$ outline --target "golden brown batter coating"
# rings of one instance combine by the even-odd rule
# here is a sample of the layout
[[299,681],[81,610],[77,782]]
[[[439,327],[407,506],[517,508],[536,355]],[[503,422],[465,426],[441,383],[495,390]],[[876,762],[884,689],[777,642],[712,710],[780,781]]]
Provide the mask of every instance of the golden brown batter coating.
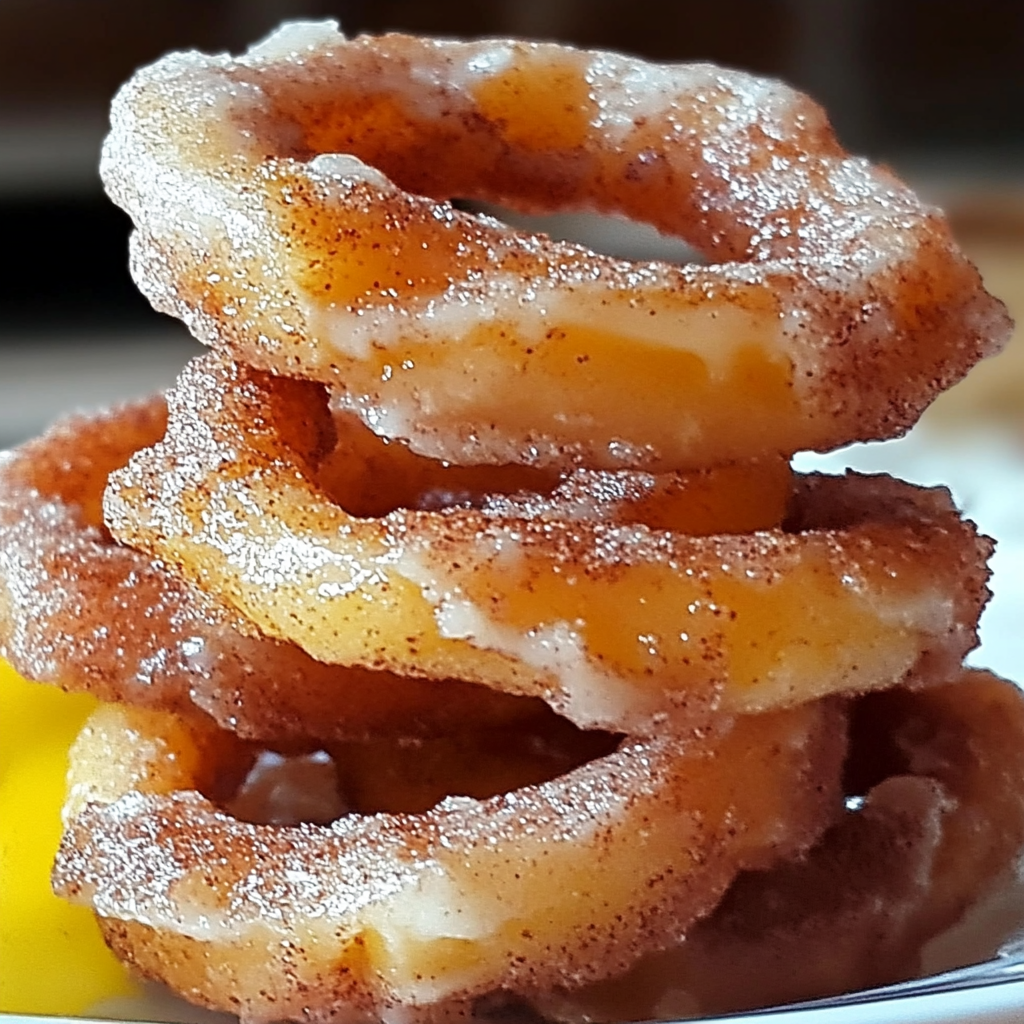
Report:
[[[656,65],[623,56],[509,41],[442,42],[397,36],[345,40],[332,24],[288,26],[241,58],[175,54],[138,73],[116,98],[102,169],[109,192],[135,219],[131,268],[144,293],[216,350],[189,365],[168,398],[59,428],[0,463],[0,645],[29,676],[121,701],[96,713],[75,745],[56,889],[95,908],[110,944],[130,963],[196,1002],[255,1021],[445,1024],[490,1001],[521,999],[557,1015],[625,1018],[681,1012],[667,1002],[684,981],[706,1010],[739,1006],[732,972],[747,969],[744,1006],[871,982],[877,956],[899,972],[1024,845],[1024,702],[1004,684],[975,673],[947,686],[975,641],[992,545],[953,509],[948,493],[878,477],[794,477],[787,461],[793,451],[900,434],[935,395],[1004,343],[1010,325],[942,221],[889,172],[844,153],[819,107],[786,86],[706,65]],[[692,242],[708,264],[626,263],[455,210],[452,196],[537,212],[587,209],[639,219]],[[843,814],[843,795],[867,795],[863,810]],[[855,749],[842,777],[850,705]]]
[[[918,691],[896,689],[866,696],[854,702],[846,792],[864,797],[863,805],[846,813],[805,858],[769,870],[741,874],[714,913],[693,927],[680,947],[649,958],[622,977],[583,992],[540,999],[541,1007],[557,1018],[569,1020],[638,1020],[674,1012],[727,1013],[889,984],[919,975],[923,945],[950,926],[994,883],[1007,884],[1016,873],[1024,838],[1024,702],[1019,687],[984,672],[967,670],[944,686]],[[997,938],[987,950],[977,949],[977,956],[995,955]]]
[[787,711],[739,718],[731,729],[702,741],[626,739],[617,750],[552,780],[480,800],[454,795],[420,814],[344,814],[330,825],[266,826],[234,819],[196,790],[224,774],[235,742],[226,734],[204,734],[165,714],[121,707],[104,708],[90,720],[73,749],[66,831],[53,876],[57,892],[95,907],[116,949],[143,970],[203,1005],[240,1012],[247,1021],[343,1019],[361,1010],[412,1018],[499,988],[516,991],[580,984],[620,972],[647,950],[670,945],[695,918],[709,911],[738,869],[767,866],[807,848],[838,812],[846,717],[834,703],[817,702]]
[[[102,167],[107,189],[134,218],[133,273],[155,306],[184,320],[197,337],[243,361],[338,386],[345,404],[382,435],[409,439],[416,449],[450,461],[688,468],[900,434],[935,395],[1008,338],[1009,319],[954,243],[945,221],[888,171],[845,154],[816,104],[780,83],[706,65],[657,65],[618,55],[511,41],[445,42],[394,35],[347,40],[329,24],[291,26],[240,58],[179,53],[137,73],[116,98]],[[706,266],[623,262],[456,211],[445,201],[454,196],[495,201],[528,211],[590,209],[621,214],[686,238],[711,262]]]
[[91,693],[100,698],[194,715],[200,709],[240,736],[285,744],[301,740],[401,734],[415,736],[442,734],[465,722],[510,723],[537,716],[538,704],[464,682],[398,678],[384,673],[322,665],[293,645],[263,637],[249,621],[215,597],[168,572],[165,566],[133,549],[116,545],[102,524],[100,504],[109,471],[124,465],[135,450],[158,441],[166,428],[166,404],[161,397],[101,414],[69,418],[6,456],[0,466],[0,651],[26,678]]
[[[105,506],[108,523],[119,539],[150,553],[239,610],[269,635],[296,643],[320,661],[384,669],[406,675],[469,680],[512,693],[541,697],[581,727],[636,732],[703,725],[714,707],[726,712],[762,710],[820,696],[828,689],[857,691],[894,685],[912,678],[944,680],[976,642],[975,626],[986,599],[988,542],[955,512],[946,491],[921,489],[883,477],[810,478],[795,485],[787,527],[704,537],[620,521],[622,494],[597,476],[586,502],[536,495],[430,510],[399,508],[379,518],[357,518],[316,484],[322,437],[330,420],[321,387],[208,356],[189,364],[171,395],[168,436],[111,476]],[[650,476],[632,477],[633,500]],[[778,510],[768,501],[766,527]]]

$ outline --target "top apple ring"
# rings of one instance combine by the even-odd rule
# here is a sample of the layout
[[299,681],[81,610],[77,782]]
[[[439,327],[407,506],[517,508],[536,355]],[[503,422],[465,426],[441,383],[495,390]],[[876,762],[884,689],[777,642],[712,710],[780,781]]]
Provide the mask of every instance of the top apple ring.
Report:
[[[888,171],[844,153],[819,106],[781,84],[706,65],[657,65],[611,54],[508,41],[440,42],[395,35],[349,40],[329,24],[290,24],[242,57],[175,54],[136,74],[116,98],[102,167],[107,189],[135,220],[132,272],[155,306],[182,318],[197,337],[263,369],[327,381],[380,435],[406,438],[417,451],[457,463],[502,462],[675,470],[896,435],[910,426],[931,399],[1006,340],[1011,322],[957,248],[943,219]],[[694,245],[711,264],[628,263],[457,211],[446,200],[453,196],[502,203],[529,212],[589,209],[643,220]]]

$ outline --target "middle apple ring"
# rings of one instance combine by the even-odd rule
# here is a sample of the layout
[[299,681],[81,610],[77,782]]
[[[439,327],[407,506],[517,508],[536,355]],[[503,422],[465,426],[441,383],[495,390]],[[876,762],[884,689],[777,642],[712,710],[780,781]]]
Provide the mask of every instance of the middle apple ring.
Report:
[[[636,734],[707,725],[714,713],[749,713],[798,704],[833,692],[856,692],[945,678],[976,642],[976,623],[986,599],[988,542],[957,514],[946,490],[920,488],[884,477],[793,477],[783,462],[669,475],[581,470],[530,492],[522,490],[521,467],[504,467],[517,493],[489,494],[425,479],[406,505],[365,514],[365,476],[356,471],[370,443],[344,420],[334,420],[324,388],[208,356],[191,362],[170,394],[168,434],[110,477],[105,499],[105,520],[116,538],[150,554],[241,611],[267,635],[294,642],[319,661],[388,670],[401,675],[468,680],[520,695],[539,696],[578,726]],[[400,447],[376,440],[374,477],[387,477],[387,460],[407,458]],[[711,516],[718,532],[699,535],[710,504],[733,514]]]

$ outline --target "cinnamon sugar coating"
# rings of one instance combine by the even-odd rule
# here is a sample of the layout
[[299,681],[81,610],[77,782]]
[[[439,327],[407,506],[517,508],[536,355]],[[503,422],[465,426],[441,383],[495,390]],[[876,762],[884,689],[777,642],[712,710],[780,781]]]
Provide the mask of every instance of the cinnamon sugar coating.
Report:
[[319,385],[271,375],[209,356],[189,364],[169,398],[171,417],[167,437],[111,476],[105,503],[108,524],[118,538],[153,555],[239,610],[268,634],[295,643],[323,662],[360,665],[409,675],[470,680],[513,693],[541,697],[579,726],[630,732],[705,724],[712,710],[754,712],[814,698],[832,690],[859,691],[911,680],[942,680],[976,642],[975,624],[986,599],[988,542],[955,512],[946,491],[921,489],[883,477],[807,478],[794,487],[785,528],[702,537],[617,520],[622,493],[597,478],[586,502],[534,494],[432,510],[399,509],[377,518],[355,517],[316,484],[322,437],[331,420]]
[[[137,73],[116,98],[101,167],[108,192],[133,217],[132,272],[145,294],[215,350],[188,365],[168,398],[66,423],[0,461],[0,649],[28,676],[116,701],[94,714],[74,746],[55,890],[95,909],[108,942],[127,962],[196,1003],[254,1022],[445,1024],[510,999],[558,1016],[629,1019],[683,1012],[665,1002],[689,976],[687,998],[718,1009],[872,982],[873,957],[899,973],[1024,846],[1024,701],[1000,681],[960,670],[987,596],[989,542],[955,511],[948,493],[874,476],[795,477],[789,455],[904,432],[933,397],[1006,341],[1010,321],[954,243],[944,220],[887,171],[845,153],[817,105],[781,84],[706,65],[657,65],[623,56],[498,39],[463,43],[394,36],[348,40],[330,23],[289,25],[241,57],[174,54]],[[645,221],[694,245],[707,264],[627,263],[458,210],[452,197],[538,212],[589,210]]]
[[[803,859],[739,876],[714,913],[695,925],[678,948],[650,957],[621,978],[583,991],[540,997],[541,1009],[558,1020],[645,1020],[673,1006],[707,1014],[722,1014],[876,987],[919,976],[923,945],[950,926],[987,890],[1016,874],[1024,837],[1024,698],[1017,686],[984,672],[967,670],[947,684],[926,690],[896,689],[860,698],[851,708],[851,746],[845,781],[846,793],[864,798],[863,805],[845,814]],[[974,952],[980,958],[996,955],[997,938]]]
[[[1011,322],[958,249],[940,213],[922,203],[892,173],[844,153],[819,106],[780,83],[706,65],[659,65],[613,54],[501,40],[453,43],[394,35],[348,40],[328,23],[289,26],[240,58],[177,53],[138,73],[116,97],[102,165],[106,187],[135,220],[131,263],[136,281],[157,308],[182,318],[200,340],[265,369],[321,380],[339,389],[342,401],[382,435],[407,439],[419,451],[458,463],[495,462],[679,469],[897,435],[911,425],[928,402],[1006,340]],[[626,263],[457,211],[446,201],[454,196],[494,201],[532,212],[582,209],[621,214],[683,237],[709,259],[709,266]]]
[[91,693],[100,698],[193,715],[204,712],[241,736],[279,743],[383,734],[435,735],[466,721],[510,723],[535,716],[537,706],[466,682],[398,678],[384,673],[322,665],[293,645],[264,637],[249,621],[214,596],[172,574],[162,563],[114,542],[102,524],[100,504],[109,471],[124,465],[135,450],[158,441],[166,427],[166,404],[160,397],[91,417],[77,416],[59,423],[42,436],[5,455],[0,467],[0,651],[25,678]]
[[553,780],[481,800],[451,796],[424,814],[346,814],[328,826],[258,826],[230,817],[195,789],[223,772],[231,747],[226,734],[205,734],[166,714],[122,707],[105,708],[92,717],[73,750],[67,826],[53,875],[57,892],[95,908],[114,947],[147,975],[164,979],[194,1002],[240,1013],[245,1020],[350,1020],[366,1013],[415,1021],[499,987],[512,992],[561,985],[574,986],[621,971],[645,951],[668,945],[713,905],[738,869],[768,866],[807,848],[837,813],[846,716],[833,703],[819,702],[793,710],[738,719],[732,728],[702,741],[626,739],[619,749]]

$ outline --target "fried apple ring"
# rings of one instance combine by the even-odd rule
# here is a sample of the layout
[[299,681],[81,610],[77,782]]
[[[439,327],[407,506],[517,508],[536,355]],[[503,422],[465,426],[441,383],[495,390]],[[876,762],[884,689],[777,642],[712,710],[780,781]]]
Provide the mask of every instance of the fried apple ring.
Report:
[[[957,248],[940,213],[924,205],[890,172],[844,153],[818,105],[781,84],[706,65],[656,65],[623,56],[511,41],[443,42],[394,35],[346,40],[333,23],[288,26],[241,58],[177,53],[136,74],[115,99],[102,167],[107,189],[136,222],[131,261],[136,282],[157,308],[182,318],[197,337],[242,361],[327,382],[379,434],[407,439],[420,452],[454,461],[680,469],[897,435],[911,425],[929,401],[1007,339],[1011,322]],[[524,210],[589,209],[635,218],[691,242],[713,265],[630,264],[460,212],[444,201],[453,196],[494,201]]]
[[514,991],[557,984],[575,986],[627,968],[641,953],[673,943],[696,917],[709,911],[738,868],[766,866],[806,848],[837,812],[846,717],[834,703],[818,702],[787,711],[738,718],[732,729],[697,742],[666,736],[623,742],[619,749],[553,780],[482,800],[452,796],[421,814],[347,814],[329,825],[261,826],[234,819],[200,792],[230,765],[232,737],[188,727],[171,715],[114,705],[95,713],[73,750],[66,828],[53,876],[58,893],[95,908],[115,949],[145,974],[164,979],[195,1003],[237,1012],[247,1021],[338,1019],[339,1013],[408,1021],[497,988]]
[[124,465],[135,450],[158,441],[166,429],[166,404],[161,396],[103,414],[70,418],[5,456],[0,466],[0,651],[25,678],[128,703],[193,715],[200,709],[243,737],[271,742],[403,734],[411,737],[442,734],[466,722],[510,723],[537,716],[538,704],[461,681],[397,678],[385,673],[323,665],[292,644],[266,639],[239,613],[132,549],[115,545],[101,523],[101,500],[109,471]]
[[[883,477],[803,478],[794,489],[786,527],[742,535],[696,536],[615,520],[623,491],[599,479],[584,502],[560,494],[496,498],[492,503],[428,511],[400,508],[374,519],[354,517],[315,484],[327,403],[319,386],[207,357],[189,364],[169,398],[168,436],[110,477],[104,512],[115,535],[164,561],[233,605],[269,635],[295,642],[320,661],[385,669],[404,675],[459,678],[544,700],[579,726],[639,734],[668,719],[684,729],[704,723],[715,705],[724,713],[749,712],[811,699],[831,690],[883,688],[911,678],[945,680],[975,642],[976,621],[986,598],[988,542],[956,514],[945,489],[924,490]],[[621,473],[641,495],[653,476]]]
[[[545,1013],[557,1019],[583,1021],[642,1020],[694,1013],[723,1014],[891,984],[920,975],[923,945],[951,926],[990,888],[1016,873],[1024,841],[1024,700],[1018,687],[985,672],[967,670],[957,681],[924,691],[897,689],[863,697],[854,706],[846,792],[865,795],[864,804],[831,827],[805,858],[739,877],[714,913],[696,924],[680,947],[651,957],[622,977],[581,992],[537,998]],[[1005,935],[972,951],[980,960],[993,956]]]

